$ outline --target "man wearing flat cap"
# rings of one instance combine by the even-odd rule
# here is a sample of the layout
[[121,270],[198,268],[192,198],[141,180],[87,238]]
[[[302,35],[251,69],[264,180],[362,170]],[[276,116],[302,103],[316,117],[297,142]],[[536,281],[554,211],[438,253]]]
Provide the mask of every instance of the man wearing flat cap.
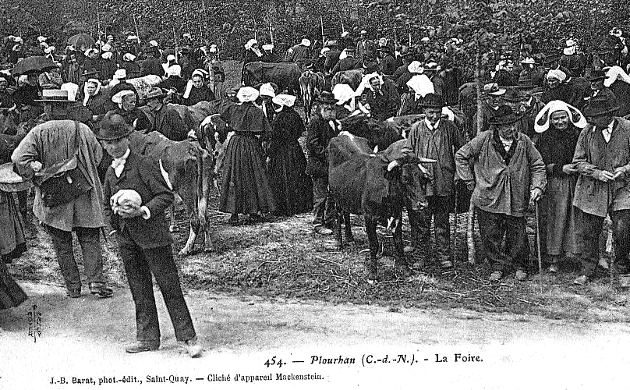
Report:
[[573,204],[577,209],[580,224],[577,235],[578,248],[581,264],[580,276],[574,280],[574,284],[583,285],[593,278],[599,258],[598,250],[599,246],[598,242],[604,219],[609,213],[613,223],[612,227],[615,246],[615,266],[620,274],[630,273],[630,263],[628,259],[630,246],[630,122],[620,117],[615,116],[619,108],[618,102],[603,95],[598,95],[590,100],[583,111],[589,123],[582,131],[578,139],[573,159],[573,163],[579,174],[575,189]]
[[113,160],[106,174],[103,203],[105,213],[116,236],[136,310],[137,342],[127,347],[125,352],[136,353],[159,349],[161,338],[158,317],[153,290],[152,275],[157,282],[173,324],[177,341],[183,343],[191,357],[201,356],[202,348],[197,343],[197,337],[190,314],[182,292],[177,271],[172,252],[172,238],[169,232],[164,210],[173,203],[174,196],[163,176],[158,162],[149,157],[138,155],[131,151],[129,137],[133,131],[133,127],[128,126],[122,116],[109,112],[99,124],[96,136]]
[[[517,280],[521,281],[527,278],[529,252],[525,216],[529,202],[537,202],[541,197],[547,183],[544,162],[530,138],[518,131],[518,125],[521,115],[516,113],[508,106],[500,106],[493,118],[489,122],[492,128],[481,133],[461,148],[455,155],[457,174],[467,185],[472,192],[471,202],[475,207],[478,218],[485,254],[492,267],[493,271],[490,276],[490,281],[498,281],[509,272],[516,271],[515,276]],[[502,245],[505,236],[505,249]]]

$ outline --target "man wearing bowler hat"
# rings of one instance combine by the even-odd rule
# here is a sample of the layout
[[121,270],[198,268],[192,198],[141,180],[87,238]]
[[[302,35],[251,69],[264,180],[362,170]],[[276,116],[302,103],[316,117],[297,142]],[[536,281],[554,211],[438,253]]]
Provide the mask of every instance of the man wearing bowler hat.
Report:
[[599,96],[607,100],[613,101],[617,99],[615,95],[610,88],[606,87],[604,83],[607,78],[606,71],[602,70],[593,70],[590,75],[588,79],[590,86],[590,94],[583,100],[587,101],[595,97],[595,96]]
[[158,162],[148,157],[138,155],[130,150],[129,135],[135,130],[127,124],[122,116],[109,112],[100,123],[96,135],[113,160],[106,174],[104,186],[104,209],[112,228],[117,234],[119,249],[136,309],[137,342],[126,348],[126,352],[134,353],[157,350],[160,344],[160,329],[153,291],[152,274],[158,284],[175,330],[175,338],[184,344],[189,354],[193,357],[201,356],[202,349],[197,343],[197,338],[190,314],[182,292],[177,271],[172,252],[172,240],[165,217],[165,209],[172,204],[174,196],[164,179]]
[[330,141],[333,137],[337,136],[341,128],[340,122],[336,120],[336,108],[337,100],[331,92],[323,91],[317,101],[319,107],[316,115],[308,126],[306,143],[307,151],[307,162],[306,173],[311,176],[313,183],[313,210],[314,218],[313,223],[316,234],[329,235],[333,233],[332,229],[335,219],[334,205],[330,200],[328,186],[328,171],[327,148]]
[[426,193],[428,205],[424,210],[408,210],[412,232],[412,244],[406,251],[410,251],[417,247],[429,244],[431,220],[433,216],[436,235],[436,245],[437,259],[441,267],[450,269],[453,265],[449,257],[450,237],[449,213],[453,208],[453,203],[455,168],[454,154],[464,143],[463,137],[454,122],[442,117],[442,109],[443,105],[442,96],[430,93],[422,99],[423,112],[426,117],[412,126],[407,140],[406,149],[412,151],[418,158],[428,158],[437,160],[436,164],[430,164],[425,168],[427,176],[431,179],[426,188]]
[[188,131],[184,122],[179,115],[174,109],[168,107],[163,101],[166,95],[160,87],[154,87],[149,91],[145,97],[147,106],[148,106],[153,117],[153,122],[152,131],[158,131],[168,138],[175,141],[181,141],[187,138]]
[[598,94],[584,107],[583,112],[589,123],[582,131],[578,139],[574,155],[573,162],[579,174],[575,189],[573,204],[577,209],[580,224],[577,235],[581,262],[581,271],[579,277],[573,281],[576,285],[584,285],[592,278],[599,260],[598,252],[600,235],[604,219],[609,213],[613,223],[612,227],[615,244],[615,265],[620,274],[630,273],[630,264],[628,257],[630,246],[630,122],[615,115],[619,108],[617,100]]
[[[467,185],[472,192],[471,202],[475,207],[478,217],[481,235],[486,257],[492,266],[491,281],[498,281],[508,272],[516,270],[515,276],[518,281],[527,279],[528,258],[529,254],[525,214],[528,208],[528,201],[537,202],[541,197],[547,182],[543,159],[528,136],[517,131],[521,114],[515,113],[510,106],[500,106],[495,116],[490,119],[490,129],[481,133],[461,148],[455,155],[457,174]],[[505,236],[505,249],[502,245]]]

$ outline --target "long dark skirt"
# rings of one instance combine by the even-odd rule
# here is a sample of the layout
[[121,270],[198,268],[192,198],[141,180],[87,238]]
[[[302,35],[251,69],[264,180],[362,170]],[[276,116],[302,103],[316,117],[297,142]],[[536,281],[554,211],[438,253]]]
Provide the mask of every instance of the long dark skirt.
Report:
[[573,211],[572,202],[575,186],[575,179],[570,176],[549,176],[545,197],[543,197],[540,206],[542,250],[548,255],[561,256],[565,255],[574,256],[578,253],[576,237],[577,217]]
[[12,194],[0,191],[0,253],[3,258],[10,258],[15,252],[20,251],[20,248],[25,246],[25,239],[23,222],[15,201]]
[[275,211],[274,197],[269,184],[269,180],[266,172],[262,149],[259,140],[253,135],[236,133],[230,140],[226,149],[225,164],[222,181],[219,210],[226,213],[237,214],[253,214],[261,212],[270,212]]
[[9,273],[3,261],[0,261],[0,309],[7,309],[13,307],[17,307],[27,299],[27,296],[20,286],[14,280]]
[[272,149],[276,152],[270,154],[270,159],[268,168],[271,185],[277,207],[276,214],[287,216],[310,211],[312,207],[312,184],[309,176],[305,174],[306,166],[306,159],[302,150],[297,142],[291,142]]

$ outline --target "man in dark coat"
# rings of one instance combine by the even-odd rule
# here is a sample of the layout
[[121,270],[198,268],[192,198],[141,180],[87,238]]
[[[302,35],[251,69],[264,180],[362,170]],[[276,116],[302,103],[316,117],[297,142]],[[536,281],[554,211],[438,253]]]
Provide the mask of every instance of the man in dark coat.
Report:
[[364,61],[364,59],[369,59],[373,57],[376,53],[376,47],[373,41],[369,40],[367,36],[367,31],[363,29],[360,33],[360,39],[356,45],[356,56],[359,60]]
[[151,47],[145,52],[147,57],[142,63],[140,73],[141,76],[154,75],[160,76],[160,77],[164,76],[164,69],[159,59],[159,53],[156,47]]
[[335,218],[334,206],[329,198],[328,185],[328,171],[327,150],[328,144],[332,138],[336,136],[340,130],[340,124],[336,119],[336,111],[335,106],[337,101],[331,92],[323,91],[318,100],[320,106],[317,115],[310,121],[307,131],[307,162],[306,173],[311,176],[313,183],[313,209],[315,230],[317,233],[327,235],[332,234],[332,228]]
[[263,55],[261,59],[262,62],[271,63],[275,63],[280,62],[280,58],[277,54],[273,52],[274,46],[273,44],[263,44],[262,47],[263,51]]
[[185,124],[177,112],[163,103],[164,94],[160,88],[155,87],[146,95],[147,104],[154,116],[154,121],[152,130],[160,132],[168,138],[175,141],[181,141],[186,139],[188,131]]
[[338,44],[336,40],[327,41],[324,47],[328,47],[330,50],[326,52],[326,58],[324,64],[324,69],[326,73],[332,73],[332,69],[339,63],[340,59],[341,52],[338,47]]
[[369,84],[362,94],[362,101],[368,105],[371,113],[372,118],[382,121],[391,117],[396,116],[396,114],[400,105],[400,96],[395,85],[390,80],[386,79],[384,80],[382,76],[373,72],[368,80]]
[[310,59],[310,49],[311,43],[309,39],[304,38],[300,43],[289,48],[286,54],[285,60],[288,62],[293,62],[298,63],[306,59]]
[[349,47],[345,49],[346,53],[346,57],[338,61],[332,69],[330,73],[333,75],[337,73],[337,72],[358,69],[360,69],[362,65],[361,61],[355,57],[355,47]]
[[378,52],[378,56],[381,72],[385,75],[392,76],[396,70],[397,66],[396,59],[395,59],[391,50],[388,46],[382,46],[384,47],[379,47]]
[[194,358],[201,355],[202,347],[197,344],[197,337],[189,311],[182,292],[172,252],[172,240],[165,217],[165,209],[173,202],[174,196],[162,175],[160,165],[153,159],[133,153],[129,148],[130,142],[128,137],[133,131],[119,114],[108,114],[100,124],[97,135],[106,150],[114,159],[106,175],[104,193],[104,210],[112,228],[117,234],[119,249],[136,309],[137,342],[126,348],[126,352],[135,353],[157,350],[160,344],[160,329],[153,291],[152,274],[155,278],[161,291],[175,331],[176,340],[185,344],[188,353]]

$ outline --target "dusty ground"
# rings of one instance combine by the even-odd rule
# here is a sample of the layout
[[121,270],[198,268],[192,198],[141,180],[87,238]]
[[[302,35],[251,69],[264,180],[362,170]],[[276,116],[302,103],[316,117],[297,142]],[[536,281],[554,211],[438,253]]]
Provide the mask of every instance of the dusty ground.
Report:
[[[149,386],[147,376],[189,377],[193,384],[174,383],[170,388],[238,388],[252,386],[259,388],[375,388],[381,386],[396,388],[411,384],[444,388],[491,389],[552,388],[563,389],[596,388],[627,389],[626,367],[630,360],[625,352],[630,346],[630,332],[625,324],[598,323],[576,323],[544,319],[537,316],[480,313],[461,309],[443,310],[404,309],[393,311],[381,306],[354,305],[278,299],[272,300],[248,296],[238,297],[199,291],[189,291],[187,297],[201,341],[206,349],[203,358],[192,360],[177,346],[162,301],[158,299],[163,336],[160,351],[134,355],[125,354],[122,347],[134,339],[133,306],[128,290],[117,290],[113,299],[101,300],[88,296],[73,300],[66,298],[63,289],[45,284],[22,283],[32,298],[19,308],[2,312],[0,319],[0,389],[68,388],[73,386],[60,384],[61,377],[93,378],[96,386],[100,378],[131,376]],[[28,312],[41,312],[41,334],[35,343],[29,335]],[[277,380],[276,374],[321,374],[320,380],[289,382]],[[356,363],[335,365],[311,364],[312,356],[337,359],[340,355],[344,358],[354,358]],[[252,383],[234,382],[235,375],[264,375],[273,373],[273,381]],[[453,361],[457,353],[479,357],[483,361],[462,363]],[[208,382],[208,374],[230,375],[231,382]],[[283,361],[283,366],[266,367],[265,362],[275,356]],[[387,356],[390,363],[362,364],[363,360],[382,359]],[[407,363],[395,363],[399,355],[406,355]],[[436,353],[440,360],[445,356],[449,362],[436,362]],[[135,388],[138,384],[115,384]]]

